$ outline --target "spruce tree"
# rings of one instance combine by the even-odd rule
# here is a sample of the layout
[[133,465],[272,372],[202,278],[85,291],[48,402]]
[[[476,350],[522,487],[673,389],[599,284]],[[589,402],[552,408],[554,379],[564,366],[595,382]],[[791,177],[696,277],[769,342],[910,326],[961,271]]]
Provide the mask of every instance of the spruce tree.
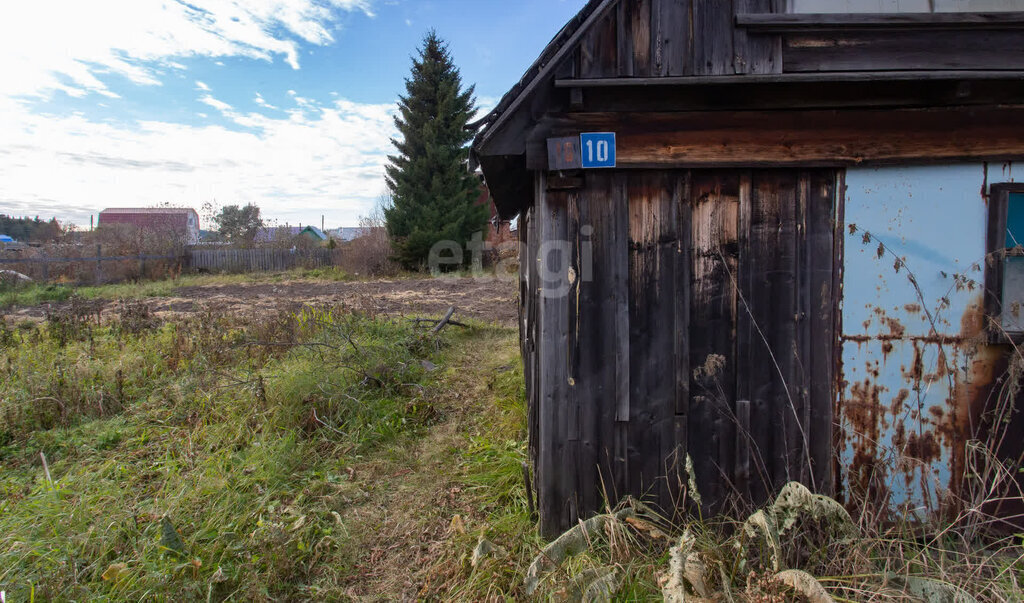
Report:
[[474,233],[483,229],[489,216],[487,205],[475,205],[479,195],[479,179],[467,169],[471,132],[467,131],[466,124],[475,111],[472,86],[463,91],[461,77],[445,43],[432,31],[425,36],[418,58],[414,58],[410,77],[406,79],[406,94],[400,97],[399,114],[394,120],[403,140],[391,139],[399,154],[389,157],[386,180],[392,199],[392,205],[385,209],[385,222],[398,261],[406,268],[417,269],[426,265],[431,247],[439,241],[455,241],[463,250]]

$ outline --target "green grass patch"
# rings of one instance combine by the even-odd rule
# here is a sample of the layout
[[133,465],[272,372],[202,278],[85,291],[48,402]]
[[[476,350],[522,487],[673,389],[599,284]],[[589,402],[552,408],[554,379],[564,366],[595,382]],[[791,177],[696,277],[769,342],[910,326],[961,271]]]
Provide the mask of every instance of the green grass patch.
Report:
[[33,283],[24,285],[0,285],[0,309],[4,309],[17,306],[34,306],[49,302],[59,302],[67,300],[73,295],[74,291],[72,287],[56,284],[42,284]]
[[[309,309],[245,322],[228,315],[209,314],[135,333],[117,321],[98,325],[86,315],[24,328],[7,328],[0,355],[0,588],[11,600],[46,599],[313,599],[351,570],[358,545],[347,530],[347,509],[365,495],[366,486],[354,483],[346,469],[351,462],[423,433],[437,420],[432,392],[437,375],[425,368],[444,361],[449,351],[445,340],[426,336],[404,321],[373,320],[359,315]],[[46,478],[41,455],[46,457],[52,481]]]

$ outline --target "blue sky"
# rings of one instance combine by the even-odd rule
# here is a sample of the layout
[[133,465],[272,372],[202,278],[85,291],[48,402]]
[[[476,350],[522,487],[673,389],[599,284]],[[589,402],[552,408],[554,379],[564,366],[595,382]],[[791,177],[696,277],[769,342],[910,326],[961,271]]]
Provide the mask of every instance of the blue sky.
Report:
[[392,117],[414,54],[426,31],[433,28],[446,40],[467,84],[475,84],[478,103],[487,110],[514,84],[557,30],[582,7],[586,0],[90,0],[59,0],[46,3],[19,3],[6,8],[0,29],[0,199],[0,213],[53,217],[83,226],[104,207],[150,206],[163,203],[200,208],[204,204],[257,203],[266,218],[282,223],[318,223],[323,214],[329,226],[355,225],[385,191],[383,170],[394,131]]

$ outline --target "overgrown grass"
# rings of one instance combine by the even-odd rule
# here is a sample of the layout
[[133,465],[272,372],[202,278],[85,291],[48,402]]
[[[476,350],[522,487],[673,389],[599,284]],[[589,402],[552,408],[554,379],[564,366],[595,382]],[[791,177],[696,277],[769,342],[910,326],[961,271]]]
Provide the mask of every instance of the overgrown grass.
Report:
[[[527,454],[523,377],[514,331],[469,321],[473,329],[448,328],[440,341],[412,328],[409,322],[316,308],[267,316],[230,316],[211,310],[161,325],[140,303],[123,305],[102,325],[81,298],[42,325],[0,323],[0,586],[10,600],[123,599],[225,600],[404,599],[479,601],[529,598],[523,583],[533,560],[556,557],[537,535],[521,470]],[[749,529],[746,514],[672,524],[641,506],[634,514],[586,534],[558,563],[542,564],[535,598],[578,598],[601,577],[613,577],[616,600],[659,600],[670,581],[673,548],[689,570],[681,579],[688,596],[714,600],[776,602],[801,599],[775,577],[779,569],[805,569],[838,601],[921,601],[920,588],[932,589],[955,601],[1014,601],[1024,580],[1020,534],[998,539],[959,526],[859,521],[836,531],[833,519],[800,516],[784,531],[784,515],[769,509],[771,530]]]
[[[446,359],[442,341],[413,330],[410,323],[317,309],[256,319],[208,313],[183,322],[152,325],[129,313],[100,325],[85,311],[23,328],[2,327],[0,358],[0,585],[11,600],[46,599],[197,599],[314,598],[349,572],[360,548],[346,529],[346,510],[366,492],[347,469],[355,460],[400,440],[417,437],[436,420],[434,378],[427,368]],[[49,478],[43,468],[41,452],[48,460]]]
[[0,309],[16,306],[33,306],[48,302],[58,302],[67,300],[74,292],[73,288],[64,285],[52,284],[32,284],[15,286],[0,283]]

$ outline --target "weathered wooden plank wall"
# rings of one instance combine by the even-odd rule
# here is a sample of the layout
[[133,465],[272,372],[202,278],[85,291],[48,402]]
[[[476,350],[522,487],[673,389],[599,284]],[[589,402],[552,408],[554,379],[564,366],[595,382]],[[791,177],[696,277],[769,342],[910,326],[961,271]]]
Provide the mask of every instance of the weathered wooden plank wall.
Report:
[[569,297],[563,289],[569,266],[567,250],[567,217],[568,193],[546,191],[546,176],[539,172],[536,176],[536,227],[538,235],[537,319],[538,389],[535,393],[538,419],[538,460],[535,464],[538,482],[543,485],[538,491],[538,506],[542,521],[576,516],[577,510],[575,493],[577,465],[567,455],[576,452],[576,445],[568,441],[569,415],[567,405],[570,369],[567,363],[568,336],[569,332],[568,313]]
[[1017,69],[1024,57],[1024,30],[1019,22],[986,23],[984,29],[971,29],[965,24],[943,24],[926,19],[905,22],[863,21],[855,29],[842,22],[788,22],[783,0],[628,0],[612,10],[594,28],[584,34],[571,60],[577,66],[576,77],[587,79],[616,78],[642,78],[823,72],[910,70],[970,70]]
[[938,33],[934,31],[845,31],[830,29],[816,32],[786,34],[782,43],[782,59],[786,73],[841,71],[900,70],[960,70],[1019,69],[1024,60],[1024,31],[1002,31]]
[[760,13],[772,11],[776,0],[631,0],[622,2],[604,18],[598,26],[585,34],[574,57],[579,78],[650,77],[670,77],[696,75],[730,75],[744,73],[781,73],[781,37],[777,35],[748,35],[745,29],[737,29],[733,23],[737,13]]
[[831,460],[831,416],[835,395],[830,350],[834,348],[833,254],[836,174],[829,170],[681,170],[588,172],[583,188],[573,191],[547,190],[545,177],[538,177],[536,210],[526,214],[522,310],[532,441],[543,533],[549,536],[628,494],[644,497],[672,514],[688,479],[684,470],[687,453],[692,459],[696,483],[707,509],[714,512],[738,493],[759,503],[790,478],[820,487],[827,487]]
[[925,156],[931,161],[959,159],[1012,158],[1024,155],[1024,107],[1007,106],[998,108],[884,109],[777,111],[731,111],[638,113],[572,113],[548,116],[542,125],[550,136],[559,136],[582,132],[617,131],[617,164],[623,168],[728,166],[745,167],[801,166],[811,164],[834,166],[895,163]]
[[678,492],[678,483],[671,481],[669,463],[676,461],[674,420],[676,408],[676,370],[689,371],[679,367],[675,354],[675,331],[680,328],[685,336],[689,324],[677,325],[675,297],[681,289],[675,269],[677,254],[686,254],[680,246],[679,189],[685,186],[688,175],[669,172],[639,172],[626,175],[627,187],[629,246],[629,287],[628,291],[629,325],[629,377],[628,492],[650,492],[659,500],[670,500],[671,492]]
[[739,172],[694,172],[691,196],[692,276],[691,289],[678,292],[691,298],[690,324],[691,394],[688,431],[688,452],[692,459],[699,489],[713,509],[725,499],[726,487],[732,476],[736,428],[733,416],[736,382],[736,355],[734,334],[736,314],[736,294],[739,181]]

